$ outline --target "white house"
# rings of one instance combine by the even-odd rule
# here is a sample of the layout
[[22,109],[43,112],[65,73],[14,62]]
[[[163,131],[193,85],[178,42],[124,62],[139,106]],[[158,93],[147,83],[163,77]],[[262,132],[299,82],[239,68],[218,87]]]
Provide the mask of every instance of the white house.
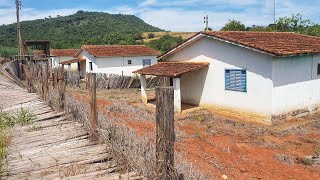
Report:
[[[60,65],[58,64],[63,64],[63,62],[66,62],[71,60],[74,59],[74,55],[77,53],[78,49],[51,49],[50,52],[53,67],[57,67]],[[72,64],[69,65],[71,65],[71,69],[76,70],[78,69],[78,67],[76,63]]]
[[141,68],[157,63],[157,57],[160,53],[153,49],[143,45],[83,45],[77,52],[74,57],[73,63],[75,63],[77,58],[80,65],[81,76],[84,77],[86,72],[103,73],[123,75],[127,75],[130,76],[134,74],[132,72]]
[[[68,64],[63,62],[71,61],[70,60],[74,59],[74,55],[77,53],[78,49],[51,49],[50,52],[50,54],[52,62],[52,67],[57,67],[61,64],[63,64],[70,65]],[[44,56],[45,56],[43,52],[44,51],[38,50],[40,51],[35,51],[34,56],[35,54],[36,58],[40,58]],[[78,67],[76,63],[72,64],[70,64],[72,69],[76,70]]]
[[175,112],[181,112],[181,102],[196,105],[227,109],[241,113],[245,113],[256,116],[269,121],[289,115],[295,115],[304,112],[311,112],[318,109],[320,105],[320,38],[292,33],[276,33],[272,32],[268,33],[250,32],[201,32],[159,57],[161,59],[167,61],[136,71],[135,73],[141,74],[143,99],[146,99],[145,86],[145,75],[163,76],[172,78],[175,91]]

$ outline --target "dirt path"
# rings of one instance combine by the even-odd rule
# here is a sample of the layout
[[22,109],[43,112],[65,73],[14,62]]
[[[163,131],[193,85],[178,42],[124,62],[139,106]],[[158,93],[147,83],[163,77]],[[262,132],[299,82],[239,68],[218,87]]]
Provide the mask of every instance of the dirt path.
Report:
[[5,177],[0,177],[6,179],[142,179],[134,172],[127,172],[123,174],[117,171],[117,164],[111,154],[111,150],[104,144],[100,144],[96,142],[90,142],[88,139],[88,134],[83,124],[77,122],[71,121],[65,113],[56,113],[34,94],[29,93],[24,89],[4,78],[0,76],[0,106],[5,111],[11,113],[16,113],[22,109],[27,110],[35,116],[34,122],[29,125],[23,126],[14,126],[10,131],[10,137],[11,141],[5,161],[6,161],[4,169],[5,173]]

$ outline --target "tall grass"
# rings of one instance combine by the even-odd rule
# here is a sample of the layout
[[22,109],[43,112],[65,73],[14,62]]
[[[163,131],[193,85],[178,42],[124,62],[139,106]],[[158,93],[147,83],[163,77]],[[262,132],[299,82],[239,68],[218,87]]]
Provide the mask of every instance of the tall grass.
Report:
[[7,135],[7,127],[9,127],[13,125],[12,118],[5,112],[0,109],[0,179],[2,175],[3,158],[4,160],[5,155],[5,151],[6,147],[9,143],[9,139]]
[[35,117],[30,111],[22,108],[14,116],[10,116],[7,112],[3,111],[0,107],[0,180],[3,174],[3,169],[2,167],[4,162],[3,161],[5,157],[6,152],[6,148],[8,145],[10,141],[10,139],[8,135],[8,129],[16,124],[22,125],[22,126],[26,125],[31,124]]

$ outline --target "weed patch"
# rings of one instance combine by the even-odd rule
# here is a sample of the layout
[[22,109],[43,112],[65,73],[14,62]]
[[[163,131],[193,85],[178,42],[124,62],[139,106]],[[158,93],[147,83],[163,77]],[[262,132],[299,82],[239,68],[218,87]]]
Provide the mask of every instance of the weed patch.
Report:
[[313,159],[307,158],[300,158],[299,157],[298,162],[307,166],[311,166],[315,163]]
[[23,125],[21,126],[31,124],[32,121],[34,120],[35,116],[28,110],[21,108],[19,112],[14,115],[16,116],[11,116],[0,108],[0,177],[2,176],[3,172],[2,167],[3,163],[3,159],[5,158],[6,151],[6,147],[7,147],[10,141],[10,139],[8,135],[7,129],[14,126],[16,124]]
[[23,126],[31,124],[31,123],[35,118],[35,117],[29,110],[21,108],[19,112],[17,113],[15,117],[13,117],[15,122],[16,123]]
[[291,156],[286,154],[277,154],[276,153],[275,158],[282,162],[286,163],[287,164],[294,164],[295,160],[296,159]]

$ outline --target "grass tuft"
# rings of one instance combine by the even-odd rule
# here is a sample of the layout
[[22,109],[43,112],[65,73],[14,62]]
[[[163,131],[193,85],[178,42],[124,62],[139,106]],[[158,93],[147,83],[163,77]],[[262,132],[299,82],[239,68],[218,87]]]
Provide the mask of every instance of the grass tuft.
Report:
[[35,118],[35,117],[29,110],[21,108],[19,112],[18,112],[14,118],[15,123],[16,123],[23,126],[31,124],[32,122]]
[[299,157],[298,162],[307,166],[311,166],[314,165],[315,161],[313,159],[305,157],[306,158],[300,158]]
[[3,161],[5,157],[6,153],[6,147],[9,145],[10,139],[8,135],[7,129],[14,126],[16,124],[22,125],[22,126],[26,125],[31,124],[35,117],[29,110],[21,108],[19,112],[14,116],[10,116],[7,112],[3,111],[1,107],[0,110],[0,177],[2,177],[3,173]]

